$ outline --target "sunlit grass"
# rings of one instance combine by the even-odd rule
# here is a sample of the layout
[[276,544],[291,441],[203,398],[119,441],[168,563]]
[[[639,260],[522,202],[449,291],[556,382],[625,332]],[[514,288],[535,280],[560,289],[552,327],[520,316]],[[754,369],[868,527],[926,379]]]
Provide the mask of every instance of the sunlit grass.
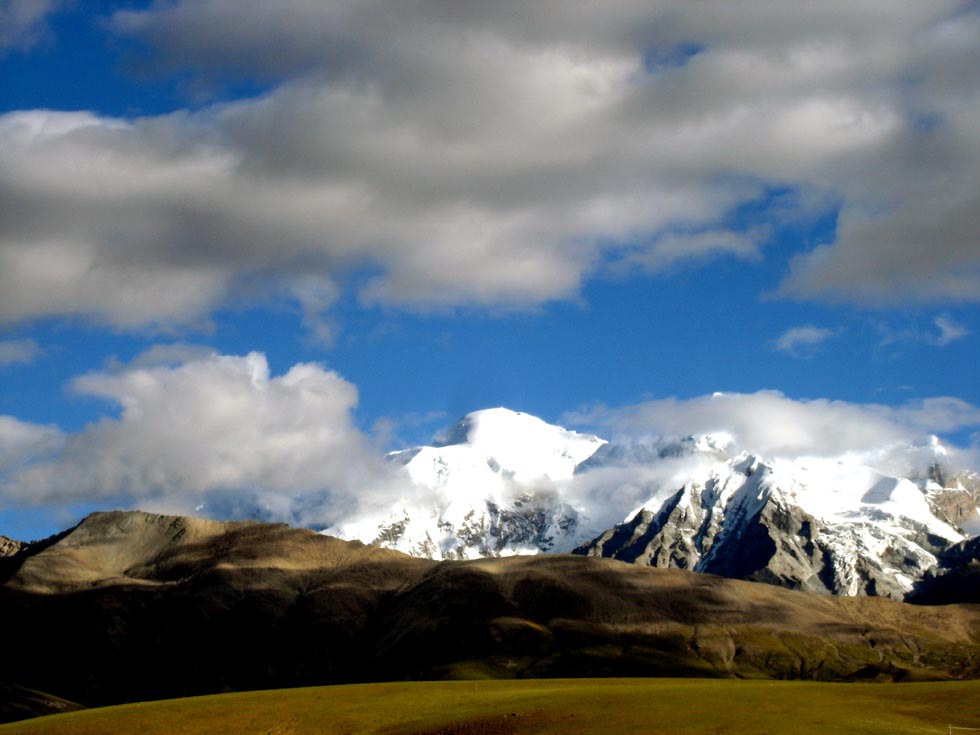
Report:
[[980,682],[885,684],[827,684],[795,682],[671,679],[593,679],[583,680],[471,681],[389,683],[241,693],[128,705],[71,713],[0,726],[0,733],[98,735],[106,733],[160,734],[249,733],[288,735],[383,733],[583,733],[618,732],[687,734],[738,733],[946,733],[947,724],[980,727]]

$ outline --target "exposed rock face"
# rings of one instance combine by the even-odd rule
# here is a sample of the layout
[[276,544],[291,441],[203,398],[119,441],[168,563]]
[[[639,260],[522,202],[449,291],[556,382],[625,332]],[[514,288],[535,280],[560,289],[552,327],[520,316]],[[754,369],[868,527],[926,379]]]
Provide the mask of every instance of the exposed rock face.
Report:
[[945,473],[939,465],[934,465],[929,476],[933,488],[928,497],[934,515],[955,527],[965,529],[974,533],[980,533],[980,514],[977,509],[980,502],[980,474],[971,472],[951,476],[947,478]]
[[0,535],[0,558],[9,557],[18,553],[25,545],[24,543],[5,536]]

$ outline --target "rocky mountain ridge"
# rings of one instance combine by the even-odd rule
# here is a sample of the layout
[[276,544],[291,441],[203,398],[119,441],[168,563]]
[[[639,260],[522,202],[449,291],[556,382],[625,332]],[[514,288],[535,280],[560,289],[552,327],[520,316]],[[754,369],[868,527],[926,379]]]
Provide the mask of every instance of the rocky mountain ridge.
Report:
[[804,468],[800,462],[765,462],[742,453],[718,463],[713,469],[637,509],[627,520],[576,549],[575,553],[609,557],[652,566],[670,566],[771,583],[793,588],[844,595],[873,595],[904,599],[925,576],[943,567],[940,553],[967,538],[964,526],[976,521],[978,484],[969,476],[952,479],[946,488],[930,480],[918,481],[891,477],[864,467],[855,467],[809,458]]

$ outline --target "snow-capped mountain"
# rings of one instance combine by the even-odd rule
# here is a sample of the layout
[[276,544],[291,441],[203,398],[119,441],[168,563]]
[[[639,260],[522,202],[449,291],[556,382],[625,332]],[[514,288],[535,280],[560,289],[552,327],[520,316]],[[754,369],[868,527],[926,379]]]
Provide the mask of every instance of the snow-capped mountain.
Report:
[[901,600],[926,573],[937,566],[937,554],[976,532],[980,482],[968,476],[950,479],[944,486],[935,464],[930,474],[916,480],[894,477],[862,465],[829,458],[763,460],[729,445],[719,448],[702,441],[691,442],[691,451],[709,455],[711,462],[704,464],[680,486],[662,486],[624,521],[577,549],[576,553],[608,557],[655,566],[672,566],[815,591],[847,595],[881,595]]
[[736,438],[723,432],[636,445],[613,445],[597,437],[568,431],[529,415],[499,408],[469,414],[450,430],[443,441],[389,455],[413,490],[391,505],[375,508],[328,531],[337,535],[432,558],[457,558],[565,551],[657,566],[672,566],[836,594],[904,597],[926,573],[936,569],[938,553],[979,532],[980,475],[946,476],[944,450],[937,441],[907,451],[922,468],[905,478],[874,469],[855,457],[762,458],[738,446]]
[[606,442],[594,436],[580,434],[554,426],[528,414],[497,407],[465,415],[437,444],[391,453],[389,461],[401,467],[415,491],[387,507],[382,507],[328,530],[344,538],[360,540],[430,558],[457,559],[570,550],[591,536],[580,528],[580,511],[567,502],[560,489],[572,479],[576,468]]

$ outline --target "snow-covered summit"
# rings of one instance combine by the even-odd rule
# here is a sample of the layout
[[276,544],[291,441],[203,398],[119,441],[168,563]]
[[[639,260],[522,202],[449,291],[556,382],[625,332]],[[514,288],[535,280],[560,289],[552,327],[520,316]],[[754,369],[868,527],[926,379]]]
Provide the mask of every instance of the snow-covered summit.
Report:
[[389,454],[389,460],[402,467],[408,481],[404,495],[389,506],[375,509],[332,530],[345,538],[357,538],[414,554],[446,558],[465,558],[570,549],[583,540],[578,532],[578,511],[563,500],[560,485],[571,480],[576,467],[606,443],[597,437],[563,429],[531,415],[503,408],[493,408],[469,413],[432,444]]
[[412,455],[405,463],[414,479],[423,482],[433,479],[445,483],[447,473],[427,475],[430,468],[449,468],[448,459],[473,460],[488,467],[493,473],[521,482],[545,478],[555,481],[571,478],[576,466],[590,456],[606,442],[593,435],[584,435],[555,426],[529,414],[498,407],[470,413],[457,422],[442,439],[430,446],[407,450]]

